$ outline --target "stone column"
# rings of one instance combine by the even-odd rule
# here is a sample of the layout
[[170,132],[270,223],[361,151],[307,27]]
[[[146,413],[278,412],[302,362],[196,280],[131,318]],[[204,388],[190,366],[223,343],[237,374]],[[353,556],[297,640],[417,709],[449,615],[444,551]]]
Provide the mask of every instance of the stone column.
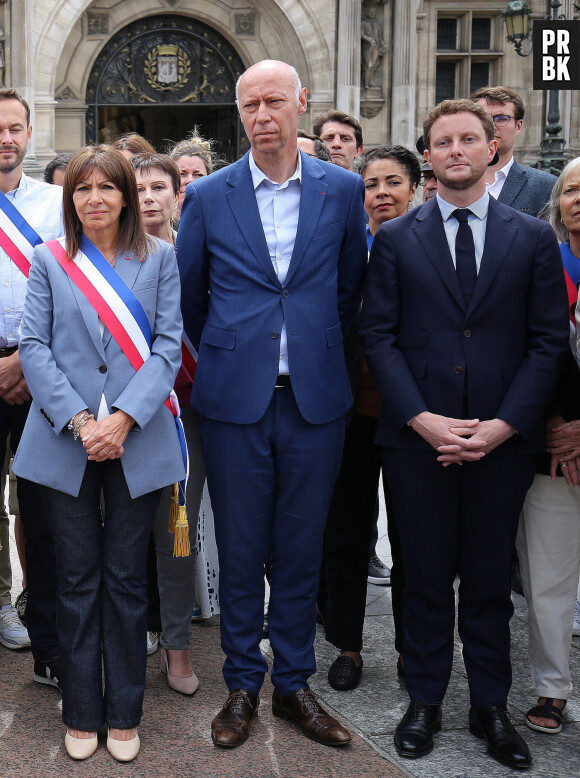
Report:
[[392,60],[392,88],[390,141],[414,149],[416,140],[415,119],[416,85],[417,71],[417,35],[416,31],[417,17],[417,0],[394,0],[394,18]]
[[361,46],[361,0],[338,0],[338,39],[336,57],[336,108],[349,114],[358,120],[360,113]]
[[11,3],[10,18],[10,29],[11,69],[10,78],[6,78],[7,85],[15,89],[28,101],[31,112],[31,122],[33,130],[28,153],[24,163],[24,168],[26,173],[38,178],[42,173],[42,168],[38,163],[35,156],[36,150],[36,142],[34,130],[36,122],[35,99],[35,87],[34,38],[34,0],[19,0]]

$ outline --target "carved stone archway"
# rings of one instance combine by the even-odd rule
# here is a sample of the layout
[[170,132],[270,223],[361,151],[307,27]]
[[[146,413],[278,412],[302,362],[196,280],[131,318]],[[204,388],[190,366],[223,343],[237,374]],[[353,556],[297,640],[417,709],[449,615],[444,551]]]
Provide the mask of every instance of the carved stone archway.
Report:
[[[203,130],[208,137],[217,137],[219,150],[232,160],[240,156],[242,135],[235,105],[235,82],[245,68],[242,59],[231,44],[213,28],[192,18],[175,15],[163,15],[133,22],[120,30],[108,41],[94,63],[87,84],[86,142],[91,143],[109,139],[110,129],[105,126],[106,117],[125,117],[138,116],[163,127],[163,122],[170,124],[177,117],[190,128],[204,117]],[[141,126],[120,124],[118,128],[142,130]],[[112,127],[117,126],[111,118]]]

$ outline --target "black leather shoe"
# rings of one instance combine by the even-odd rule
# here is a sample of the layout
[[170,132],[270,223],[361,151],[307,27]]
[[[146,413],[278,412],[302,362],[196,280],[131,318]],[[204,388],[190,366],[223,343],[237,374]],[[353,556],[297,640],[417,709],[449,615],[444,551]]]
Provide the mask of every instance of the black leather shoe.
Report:
[[516,731],[510,720],[507,711],[498,704],[493,703],[485,708],[471,708],[469,714],[469,730],[474,736],[486,741],[488,753],[499,762],[512,768],[521,769],[528,769],[533,761],[528,747],[524,740]]
[[356,666],[354,661],[351,657],[340,655],[331,666],[328,673],[328,680],[330,685],[337,690],[350,690],[357,687],[361,677],[363,665],[362,657],[359,667]]
[[441,730],[441,705],[430,705],[418,700],[411,700],[407,710],[395,732],[394,741],[397,752],[400,756],[408,758],[418,758],[426,755],[433,750],[433,735]]

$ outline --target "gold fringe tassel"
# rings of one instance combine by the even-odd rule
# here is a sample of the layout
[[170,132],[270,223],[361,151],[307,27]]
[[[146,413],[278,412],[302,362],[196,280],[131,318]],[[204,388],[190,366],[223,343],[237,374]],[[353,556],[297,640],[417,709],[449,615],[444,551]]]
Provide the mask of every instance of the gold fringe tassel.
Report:
[[172,492],[170,504],[169,518],[168,531],[171,533],[175,533],[176,524],[179,514],[179,482],[175,482],[172,487]]
[[174,557],[186,557],[190,556],[189,528],[185,506],[179,506],[179,515],[175,525]]

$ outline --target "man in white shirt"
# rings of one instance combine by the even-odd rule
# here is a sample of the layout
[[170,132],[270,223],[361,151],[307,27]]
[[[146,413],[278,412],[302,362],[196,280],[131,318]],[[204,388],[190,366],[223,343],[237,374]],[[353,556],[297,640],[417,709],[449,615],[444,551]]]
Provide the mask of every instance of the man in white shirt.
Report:
[[[37,181],[24,174],[23,163],[32,131],[29,105],[14,89],[0,89],[0,216],[7,219],[14,208],[27,224],[10,221],[17,233],[9,232],[13,239],[29,226],[43,241],[62,235],[62,188]],[[41,683],[58,687],[58,647],[56,635],[56,565],[49,523],[36,484],[18,478],[17,491],[26,544],[26,559],[28,594],[27,609],[27,624],[34,660],[34,679]],[[0,337],[0,462],[4,461],[8,434],[12,453],[16,452],[30,407],[30,395],[21,368],[18,352],[18,335],[25,299],[27,278],[14,261],[14,241],[3,232],[8,222],[0,223]],[[14,628],[16,614],[11,603],[1,605],[0,621],[11,620]]]
[[486,176],[487,192],[497,200],[530,215],[537,216],[549,200],[556,177],[547,172],[522,165],[514,159],[513,152],[515,141],[522,131],[525,112],[525,108],[521,97],[508,87],[500,86],[495,87],[485,86],[472,93],[471,99],[483,107],[493,120],[499,160],[488,168]]

